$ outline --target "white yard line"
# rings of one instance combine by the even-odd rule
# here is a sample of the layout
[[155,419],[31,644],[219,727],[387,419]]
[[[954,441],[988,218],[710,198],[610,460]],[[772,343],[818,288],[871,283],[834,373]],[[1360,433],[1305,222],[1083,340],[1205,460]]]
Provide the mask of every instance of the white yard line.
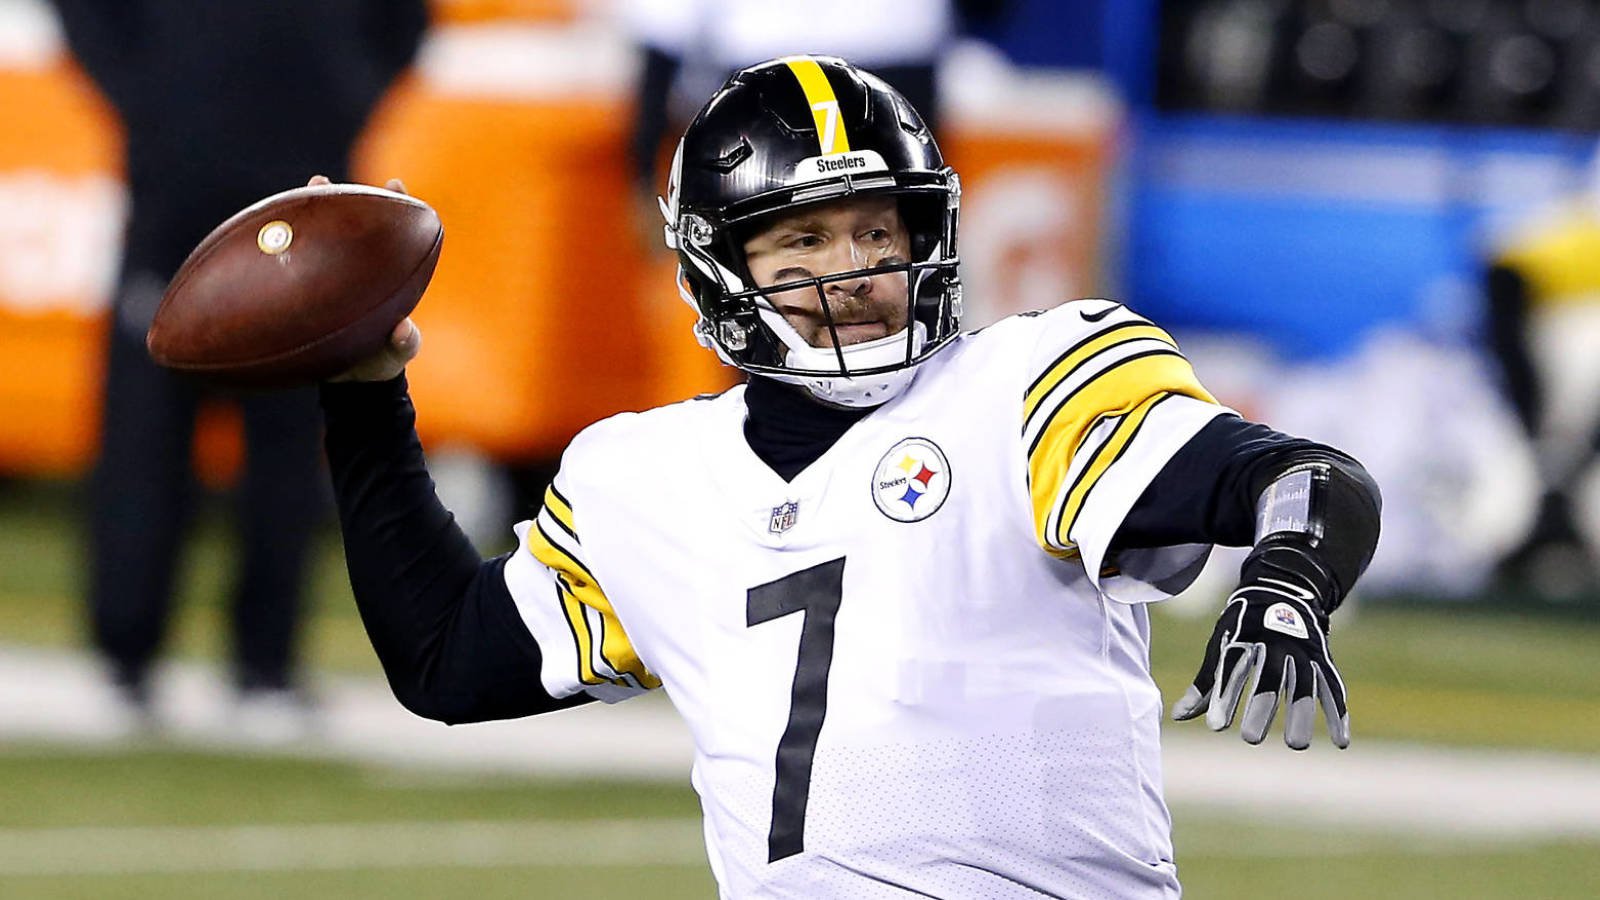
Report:
[[[1274,740],[1261,747],[1248,747],[1235,734],[1213,735],[1199,725],[1167,725],[1164,747],[1166,792],[1173,805],[1231,814],[1256,821],[1402,831],[1451,839],[1536,840],[1600,837],[1600,758],[1537,752],[1409,746],[1359,739],[1343,753],[1321,743],[1306,753],[1292,753]],[[405,713],[378,678],[326,677],[318,682],[324,724],[316,737],[272,751],[306,757],[344,760],[431,771],[502,772],[553,777],[640,778],[687,781],[692,751],[690,737],[668,704],[650,697],[610,707],[596,704],[529,720],[448,728]],[[93,663],[83,655],[0,645],[0,746],[21,741],[104,742],[118,740],[114,711]],[[169,665],[157,686],[171,743],[186,747],[239,749],[230,729],[228,696],[220,676],[208,666]]]
[[1591,757],[1508,750],[1442,748],[1358,740],[1343,752],[1322,743],[1303,753],[1288,751],[1281,743],[1250,747],[1233,734],[1173,735],[1170,724],[1163,752],[1168,796],[1173,802],[1229,811],[1257,820],[1266,818],[1355,827],[1382,827],[1437,835],[1530,840],[1600,837],[1600,760]]
[[0,877],[28,876],[390,869],[443,867],[706,866],[700,822],[685,818],[520,822],[443,821],[253,826],[0,829]]
[[[456,821],[181,827],[79,827],[0,830],[0,877],[111,875],[448,868],[559,867],[705,867],[701,825],[697,819],[612,819],[496,822]],[[1255,834],[1245,841],[1230,833],[1197,834],[1179,842],[1179,857],[1219,859],[1319,859],[1385,853],[1409,857],[1456,855],[1487,845],[1471,838],[1412,837],[1402,840],[1383,834],[1322,835],[1309,842],[1302,831],[1276,838]]]
[[[192,748],[264,750],[302,756],[383,763],[401,767],[544,775],[687,779],[693,751],[689,737],[669,704],[653,697],[609,708],[598,704],[530,719],[450,727],[416,717],[401,708],[380,678],[318,677],[313,689],[321,712],[317,734],[287,747],[267,748],[241,743],[230,721],[231,699],[224,676],[210,667],[187,663],[166,665],[157,677],[155,694],[165,740]],[[93,661],[85,655],[0,644],[0,746],[24,739],[89,743],[126,742],[127,723]]]

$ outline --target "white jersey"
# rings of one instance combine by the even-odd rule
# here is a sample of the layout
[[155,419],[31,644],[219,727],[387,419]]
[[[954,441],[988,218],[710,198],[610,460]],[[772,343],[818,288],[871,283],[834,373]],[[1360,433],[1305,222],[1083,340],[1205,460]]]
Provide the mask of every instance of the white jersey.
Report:
[[1209,548],[1197,546],[1106,554],[1119,523],[1168,458],[1223,409],[1206,393],[1166,333],[1109,301],[1078,301],[963,336],[925,364],[907,391],[858,421],[818,460],[787,482],[762,463],[745,441],[743,390],[598,422],[572,442],[540,516],[517,527],[523,544],[504,571],[524,619],[544,652],[543,684],[556,697],[584,690],[610,701],[662,685],[692,731],[696,751],[692,780],[702,800],[709,860],[725,898],[1177,897],[1179,893],[1160,778],[1160,696],[1148,673],[1148,618],[1142,603],[1186,587]]

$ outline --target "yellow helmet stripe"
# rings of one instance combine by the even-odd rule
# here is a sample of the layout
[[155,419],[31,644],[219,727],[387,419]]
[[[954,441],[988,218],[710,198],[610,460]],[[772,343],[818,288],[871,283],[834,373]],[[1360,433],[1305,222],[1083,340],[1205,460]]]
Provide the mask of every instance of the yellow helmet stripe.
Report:
[[783,59],[799,82],[811,108],[818,136],[820,154],[825,155],[844,153],[850,150],[848,136],[841,116],[837,98],[821,67],[814,58],[807,56],[794,56]]

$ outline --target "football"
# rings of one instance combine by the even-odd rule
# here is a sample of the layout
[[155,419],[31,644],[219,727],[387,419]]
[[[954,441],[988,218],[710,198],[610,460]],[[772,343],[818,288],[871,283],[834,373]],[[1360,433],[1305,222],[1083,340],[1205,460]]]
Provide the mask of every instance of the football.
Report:
[[394,327],[415,308],[435,269],[444,237],[440,218],[428,204],[402,193],[357,184],[321,184],[289,190],[254,203],[218,226],[191,253],[170,282],[147,334],[147,349],[158,365],[232,386],[274,388],[311,384],[337,374],[381,349]]

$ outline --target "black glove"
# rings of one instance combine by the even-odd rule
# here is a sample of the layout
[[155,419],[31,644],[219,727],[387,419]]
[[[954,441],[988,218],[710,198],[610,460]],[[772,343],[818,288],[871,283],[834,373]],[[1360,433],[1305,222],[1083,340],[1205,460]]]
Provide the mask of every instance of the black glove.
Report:
[[1213,632],[1203,663],[1192,685],[1173,707],[1172,718],[1183,722],[1205,712],[1208,726],[1216,732],[1230,727],[1247,687],[1250,696],[1241,725],[1241,737],[1252,745],[1262,743],[1275,717],[1281,695],[1289,698],[1284,731],[1285,743],[1294,750],[1304,750],[1311,744],[1317,704],[1321,706],[1332,742],[1341,750],[1349,745],[1350,736],[1345,687],[1328,651],[1328,617],[1312,590],[1290,581],[1261,576],[1249,578],[1233,593]]

